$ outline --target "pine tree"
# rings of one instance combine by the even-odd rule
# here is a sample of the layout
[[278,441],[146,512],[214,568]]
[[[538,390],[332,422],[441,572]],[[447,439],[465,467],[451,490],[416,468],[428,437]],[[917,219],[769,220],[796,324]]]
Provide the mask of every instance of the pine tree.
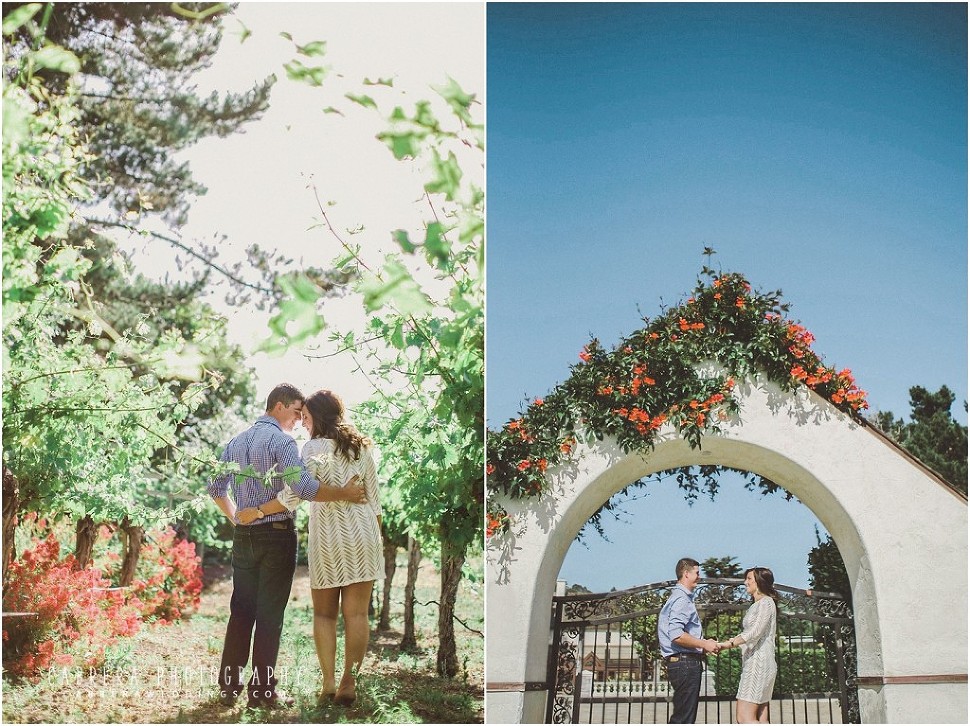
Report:
[[[222,38],[221,16],[212,14],[204,23],[181,16],[170,3],[108,3],[76,2],[49,4],[44,20],[46,39],[74,53],[80,60],[79,129],[92,155],[86,175],[93,183],[97,203],[106,201],[117,214],[148,211],[161,215],[172,228],[183,225],[191,196],[204,193],[204,188],[193,179],[187,162],[175,160],[176,153],[209,136],[225,137],[239,130],[244,123],[257,119],[268,107],[269,95],[275,79],[272,75],[243,93],[198,95],[194,76],[210,64]],[[28,50],[33,37],[25,27],[7,50],[13,57]],[[66,80],[64,74],[49,73],[44,81],[56,91]],[[5,15],[25,3],[4,3]],[[190,10],[203,10],[208,4],[183,4]]]
[[968,442],[968,428],[956,421],[951,412],[956,395],[945,385],[934,393],[921,386],[910,387],[911,418],[908,422],[898,419],[890,412],[878,412],[873,423],[880,429],[948,482],[956,489],[966,495],[968,490],[967,448]]

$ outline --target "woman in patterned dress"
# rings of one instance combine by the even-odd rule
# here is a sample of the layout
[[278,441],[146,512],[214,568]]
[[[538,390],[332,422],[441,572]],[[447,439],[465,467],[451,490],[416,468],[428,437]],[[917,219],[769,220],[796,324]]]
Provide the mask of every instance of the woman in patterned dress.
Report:
[[[321,389],[304,400],[303,424],[312,437],[304,446],[301,456],[309,471],[322,481],[349,482],[356,476],[366,489],[367,502],[363,504],[344,502],[313,502],[310,514],[308,554],[314,615],[313,624],[314,641],[323,678],[321,698],[332,696],[337,703],[350,706],[356,698],[355,675],[365,657],[369,636],[368,610],[374,581],[384,578],[381,514],[374,453],[370,441],[345,420],[343,403],[334,393]],[[287,485],[275,500],[261,507],[262,515],[287,509],[292,511],[301,501]],[[338,687],[335,677],[337,612],[343,614],[345,637],[344,670]],[[242,522],[250,513],[244,509],[239,515]]]
[[745,585],[754,602],[744,615],[742,633],[719,645],[723,649],[740,646],[742,650],[742,671],[737,694],[736,723],[768,723],[768,704],[771,698],[777,671],[775,656],[778,594],[774,587],[774,575],[768,568],[756,567],[745,571]]

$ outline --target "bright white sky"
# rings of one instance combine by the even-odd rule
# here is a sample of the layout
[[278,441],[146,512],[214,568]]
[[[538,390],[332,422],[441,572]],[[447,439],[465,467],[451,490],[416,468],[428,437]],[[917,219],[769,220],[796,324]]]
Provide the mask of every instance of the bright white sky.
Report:
[[[321,216],[309,182],[315,183],[327,208],[327,216],[346,241],[363,244],[363,258],[374,265],[382,260],[393,230],[404,228],[418,238],[430,213],[421,191],[426,178],[417,165],[397,161],[375,134],[387,127],[381,116],[346,99],[344,93],[371,95],[385,114],[398,104],[410,115],[417,100],[431,100],[437,116],[444,121],[450,111],[432,89],[453,77],[465,91],[484,101],[484,8],[482,3],[242,3],[224,22],[224,39],[212,66],[198,77],[200,94],[216,91],[243,91],[272,73],[278,77],[266,115],[231,137],[204,140],[186,153],[196,180],[208,187],[208,193],[194,202],[182,239],[218,245],[222,264],[246,258],[243,250],[253,244],[306,265],[328,269],[342,248],[326,229],[309,229]],[[277,382],[289,381],[308,393],[323,387],[332,388],[351,406],[371,396],[365,377],[351,373],[353,362],[345,355],[314,361],[301,353],[325,354],[336,350],[324,331],[305,351],[293,350],[281,358],[254,353],[245,362],[256,369],[261,400]],[[221,290],[211,300],[229,318],[231,338],[249,352],[268,336],[268,313],[226,307]],[[181,276],[171,249],[159,249],[159,243],[133,240],[137,269],[153,276]],[[326,301],[322,312],[327,323],[342,332],[359,326],[364,318],[358,296]],[[313,87],[287,79],[283,64],[295,59],[308,66],[323,65],[330,69],[321,87]],[[460,160],[463,172],[484,187],[483,159],[480,153]],[[298,55],[295,47],[312,41],[326,41],[326,55],[312,58]],[[393,78],[393,87],[363,85],[364,79]],[[363,225],[364,231],[352,236],[345,231]],[[338,108],[345,116],[322,111],[328,107]],[[243,25],[252,34],[240,43]],[[280,36],[281,31],[293,35],[293,42]]]

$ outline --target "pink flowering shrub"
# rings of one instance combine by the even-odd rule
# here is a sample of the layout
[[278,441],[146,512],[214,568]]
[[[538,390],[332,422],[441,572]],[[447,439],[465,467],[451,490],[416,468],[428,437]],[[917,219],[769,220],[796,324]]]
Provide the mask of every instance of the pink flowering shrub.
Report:
[[30,676],[51,665],[97,667],[104,663],[106,649],[120,637],[133,635],[141,625],[137,610],[127,602],[122,592],[107,590],[112,584],[93,568],[75,570],[74,555],[60,558],[60,545],[53,533],[42,539],[35,539],[33,545],[10,564],[6,588],[3,594],[3,611],[36,614],[4,618],[3,639],[3,666],[6,671],[16,676]]
[[188,615],[198,607],[202,588],[202,573],[201,560],[196,553],[195,543],[179,538],[170,526],[163,530],[150,533],[147,542],[142,548],[131,593],[144,619],[164,623],[178,620]]
[[3,618],[3,665],[5,672],[16,677],[30,677],[51,666],[95,668],[104,663],[107,649],[120,638],[135,634],[143,621],[165,624],[184,618],[199,606],[202,584],[202,568],[193,543],[178,538],[172,527],[149,532],[141,551],[135,578],[130,588],[116,588],[123,558],[114,527],[100,526],[90,567],[77,571],[74,555],[60,556],[72,546],[74,524],[67,520],[53,520],[28,512],[18,526],[19,556],[11,562],[3,598],[3,611],[34,614]]

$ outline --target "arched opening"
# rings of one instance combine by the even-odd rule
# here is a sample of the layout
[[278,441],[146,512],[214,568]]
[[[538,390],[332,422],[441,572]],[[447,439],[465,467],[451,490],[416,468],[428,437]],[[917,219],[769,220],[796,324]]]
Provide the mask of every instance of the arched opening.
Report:
[[[778,674],[768,707],[771,723],[850,723],[859,721],[855,658],[856,650],[849,586],[843,577],[828,578],[834,555],[836,572],[842,569],[841,557],[830,543],[819,547],[820,520],[799,501],[744,487],[758,478],[730,470],[708,470],[710,477],[685,478],[679,488],[674,475],[643,480],[612,502],[623,518],[602,512],[596,528],[587,522],[582,542],[573,541],[559,574],[553,612],[548,678],[551,685],[546,707],[546,722],[601,723],[666,723],[672,712],[672,693],[657,636],[658,614],[675,583],[673,565],[684,555],[701,561],[703,578],[696,592],[705,637],[723,641],[741,631],[741,618],[752,602],[743,585],[743,567],[758,565],[772,568],[780,595],[776,653]],[[742,664],[739,650],[706,657],[696,723],[731,723]],[[816,581],[809,583],[808,555],[816,548],[827,555]],[[717,487],[715,497],[699,496],[690,503],[684,493],[693,485]]]
[[[719,468],[715,470],[695,468],[679,482],[680,471],[636,482],[605,505],[596,521],[590,520],[567,552],[558,580],[576,591],[605,592],[612,588],[621,589],[674,577],[673,565],[680,557],[689,556],[699,560],[732,557],[741,568],[762,565],[772,568],[776,581],[803,588],[835,588],[850,596],[851,590],[847,583],[834,584],[829,576],[813,582],[807,556],[830,536],[816,515],[794,496],[788,494],[780,487],[774,491],[754,473]],[[634,550],[639,554],[636,567],[630,567],[626,556]],[[734,569],[715,566],[712,572],[730,572]],[[710,491],[711,480],[717,490]]]

